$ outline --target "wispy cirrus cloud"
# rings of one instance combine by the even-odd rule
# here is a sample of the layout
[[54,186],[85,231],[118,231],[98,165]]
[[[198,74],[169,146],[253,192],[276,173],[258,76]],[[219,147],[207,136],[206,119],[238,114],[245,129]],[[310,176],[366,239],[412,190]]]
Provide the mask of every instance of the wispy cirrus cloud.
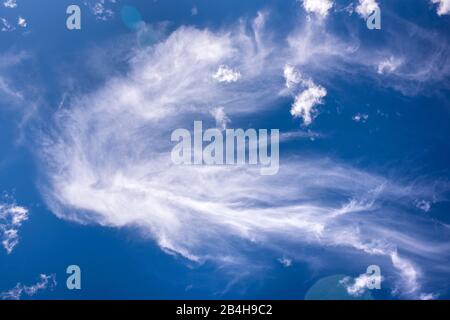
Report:
[[9,52],[0,54],[0,102],[7,102],[6,106],[7,105],[14,106],[23,102],[24,100],[24,95],[21,89],[17,89],[18,85],[14,80],[14,76],[16,73],[12,70],[29,58],[28,54],[22,51],[20,52]]
[[8,120],[16,122],[18,130],[18,138],[14,141],[15,145],[24,142],[25,137],[25,133],[29,125],[38,113],[38,107],[41,101],[38,95],[40,91],[41,86],[35,78],[31,77],[26,81],[22,81],[24,73],[24,69],[26,65],[33,65],[33,56],[29,52],[23,51],[7,51],[0,54],[0,100],[2,111],[14,116]]
[[[117,227],[136,226],[144,236],[152,239],[165,251],[199,263],[208,261],[227,266],[248,266],[249,259],[236,243],[272,250],[278,258],[287,247],[316,247],[353,252],[364,260],[376,257],[392,275],[399,294],[414,296],[421,294],[423,269],[422,258],[438,262],[447,259],[448,245],[442,239],[434,239],[428,231],[418,230],[417,225],[430,222],[408,214],[407,208],[413,207],[416,196],[433,193],[425,186],[412,187],[410,181],[394,182],[383,176],[352,167],[334,160],[292,157],[285,158],[277,176],[260,176],[257,169],[231,166],[223,167],[177,166],[170,163],[170,131],[180,127],[190,128],[194,119],[202,116],[214,126],[217,119],[217,106],[223,106],[227,116],[261,115],[275,105],[283,91],[299,85],[307,86],[306,91],[317,85],[311,80],[304,80],[303,73],[317,77],[321,74],[321,65],[328,65],[331,72],[344,72],[345,50],[355,52],[354,48],[320,28],[317,38],[313,32],[319,28],[313,21],[288,36],[288,48],[271,42],[265,37],[264,24],[267,15],[259,14],[254,21],[216,31],[182,26],[150,48],[140,48],[130,62],[129,73],[109,79],[99,90],[70,99],[71,104],[56,113],[53,134],[44,137],[39,150],[47,180],[42,189],[49,206],[57,216],[74,221]],[[231,65],[245,76],[235,82],[218,82],[212,76],[222,65]],[[293,251],[292,259],[303,259]],[[293,66],[287,71],[286,64]]]
[[226,114],[223,107],[216,107],[218,108],[214,108],[211,112],[212,117],[213,116],[216,121],[216,125],[218,129],[219,128],[223,130],[225,130],[227,126],[231,121],[227,115]]
[[52,290],[56,287],[57,283],[55,274],[48,275],[44,274],[40,274],[38,282],[32,285],[24,285],[21,283],[17,283],[15,287],[9,290],[0,293],[0,299],[5,300],[20,300],[23,296],[31,297],[35,296],[39,292],[47,289]]
[[27,208],[17,205],[13,203],[0,203],[0,237],[3,246],[7,253],[10,255],[19,242],[19,234],[18,236],[19,229],[24,221],[28,220],[29,212]]
[[[362,36],[350,32],[350,37],[344,37],[319,21],[312,19],[300,23],[287,37],[290,51],[287,62],[299,70],[315,79],[320,78],[323,85],[327,87],[328,80],[332,76],[352,78],[363,76],[381,86],[390,87],[406,95],[412,96],[426,92],[428,88],[437,84],[443,87],[448,87],[448,81],[446,81],[450,76],[450,64],[447,63],[450,46],[446,35],[417,25],[391,12],[387,8],[383,11],[389,13],[397,28],[386,30],[381,36],[385,45],[381,46],[366,44],[362,45]],[[406,44],[401,41],[402,37],[405,33],[412,35],[412,40]]]
[[0,30],[3,32],[10,32],[15,30],[15,28],[8,20],[4,18],[0,18],[1,23],[2,25]]

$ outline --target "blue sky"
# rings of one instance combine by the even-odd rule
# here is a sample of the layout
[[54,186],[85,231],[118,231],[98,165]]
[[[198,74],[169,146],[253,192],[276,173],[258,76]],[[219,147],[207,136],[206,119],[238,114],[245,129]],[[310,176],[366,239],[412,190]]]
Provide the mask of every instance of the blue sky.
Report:
[[[0,9],[0,246],[0,297],[4,299],[228,299],[299,299],[324,298],[347,299],[448,299],[450,266],[449,171],[450,151],[449,58],[450,2],[446,0],[314,0],[256,1],[166,0],[144,1],[106,0],[62,1],[1,0]],[[280,129],[280,168],[277,175],[261,176],[252,166],[179,166],[170,162],[171,132],[178,128],[192,129],[194,121],[202,120],[205,127]],[[82,290],[66,289],[66,267],[79,264],[82,272]],[[73,3],[81,7],[81,30],[66,29],[66,8]],[[367,290],[364,274],[371,264],[381,269],[381,290]],[[366,20],[374,9],[381,9],[381,30],[368,30]]]

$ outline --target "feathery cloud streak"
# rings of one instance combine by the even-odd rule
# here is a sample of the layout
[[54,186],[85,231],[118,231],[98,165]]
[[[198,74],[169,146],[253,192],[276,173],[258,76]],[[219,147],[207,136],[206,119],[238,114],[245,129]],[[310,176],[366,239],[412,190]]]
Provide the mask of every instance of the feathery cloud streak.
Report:
[[[248,167],[217,167],[175,166],[170,163],[170,133],[174,128],[187,127],[200,115],[215,125],[217,120],[248,114],[260,114],[274,106],[284,91],[303,79],[295,71],[285,72],[287,89],[283,80],[283,71],[286,64],[292,64],[316,80],[324,61],[338,72],[345,63],[345,50],[356,50],[328,33],[318,41],[312,30],[319,27],[313,21],[288,36],[288,48],[283,49],[264,37],[264,14],[260,14],[251,24],[251,30],[242,25],[220,32],[181,27],[153,47],[140,49],[130,63],[130,73],[110,80],[102,88],[89,94],[71,99],[72,105],[56,114],[54,134],[43,140],[42,149],[48,184],[43,190],[48,204],[59,217],[82,223],[93,223],[115,227],[138,226],[144,235],[155,240],[162,249],[200,263],[209,260],[222,264],[237,266],[249,260],[236,245],[236,241],[273,249],[278,255],[282,244],[349,249],[364,257],[379,257],[396,277],[399,294],[421,295],[421,259],[433,259],[438,262],[447,259],[448,245],[432,239],[430,234],[417,228],[419,218],[409,215],[405,207],[414,207],[414,198],[435,192],[424,187],[413,188],[407,183],[393,183],[389,179],[333,161],[292,157],[285,159],[277,176],[265,177]],[[238,82],[216,81],[213,76],[221,66],[231,66],[242,74]],[[218,115],[217,106],[223,107]]]

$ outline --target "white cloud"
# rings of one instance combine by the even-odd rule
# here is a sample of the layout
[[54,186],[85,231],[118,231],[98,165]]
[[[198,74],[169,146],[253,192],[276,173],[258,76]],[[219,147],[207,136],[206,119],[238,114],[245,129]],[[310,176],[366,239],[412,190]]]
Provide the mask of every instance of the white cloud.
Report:
[[316,141],[315,140],[320,138],[324,138],[325,135],[321,133],[308,130],[306,131],[300,130],[296,131],[281,132],[280,135],[280,142],[285,142],[300,139],[308,139],[312,141]]
[[[274,176],[259,176],[259,168],[230,166],[176,166],[170,162],[170,133],[176,128],[191,128],[193,121],[203,115],[209,121],[216,106],[222,106],[233,120],[240,115],[258,116],[276,103],[281,86],[280,75],[287,61],[311,72],[325,68],[329,71],[346,64],[321,62],[345,59],[344,45],[330,37],[315,38],[312,24],[305,37],[290,36],[290,47],[276,46],[265,38],[264,27],[265,16],[260,13],[250,29],[241,25],[218,32],[181,27],[152,47],[138,49],[130,60],[127,74],[110,78],[102,87],[86,95],[71,97],[68,104],[56,114],[51,137],[47,136],[39,150],[46,181],[41,187],[48,205],[58,217],[82,223],[92,223],[114,227],[138,226],[141,234],[153,240],[165,251],[200,263],[208,260],[223,265],[248,266],[248,258],[237,244],[243,242],[274,250],[275,259],[284,253],[281,243],[295,247],[300,245],[347,249],[363,259],[376,257],[385,263],[382,270],[390,270],[397,280],[400,291],[412,295],[419,294],[421,269],[412,260],[421,257],[437,262],[446,259],[449,247],[430,235],[416,219],[405,213],[399,204],[410,203],[419,196],[427,196],[426,187],[411,188],[393,183],[380,176],[349,167],[332,160],[299,158],[284,158],[279,174]],[[327,90],[311,81],[302,79],[293,89],[298,90],[296,114],[304,117],[305,123],[313,118],[315,105],[322,102]],[[211,70],[231,64],[245,75],[237,86],[228,86],[211,80]],[[301,259],[300,253],[290,249],[290,259]],[[298,55],[299,50],[304,50],[305,55]]]
[[425,212],[429,212],[431,208],[431,202],[425,200],[415,201],[416,207]]
[[370,284],[376,282],[381,283],[383,279],[381,275],[377,276],[365,273],[353,279],[350,277],[346,277],[340,280],[340,284],[345,286],[347,292],[350,296],[357,297],[361,297],[368,289]]
[[431,293],[422,293],[421,295],[420,293],[419,299],[422,300],[434,300],[438,298],[439,296],[439,295]]
[[3,2],[3,6],[7,8],[15,8],[17,7],[17,3],[16,0],[6,0]]
[[227,83],[239,81],[238,80],[242,77],[239,71],[235,70],[232,69],[227,66],[223,65],[221,65],[213,76],[214,79],[220,82],[229,82]]
[[339,67],[339,63],[351,56],[352,60],[348,59],[349,63],[358,61],[357,56],[358,43],[344,41],[327,30],[326,25],[313,19],[305,20],[305,21],[288,34],[287,38],[289,53],[288,51],[289,60],[285,60],[291,65],[298,67],[305,67],[316,70],[326,69],[329,71]]
[[401,275],[403,279],[403,291],[407,294],[412,294],[417,293],[420,288],[420,285],[418,281],[421,276],[421,273],[413,263],[404,258],[400,257],[397,251],[390,253],[393,265],[398,269],[401,270]]
[[2,24],[1,31],[4,32],[8,32],[13,31],[16,29],[4,18],[0,18],[0,20]]
[[0,237],[3,246],[8,254],[10,254],[19,242],[18,229],[21,227],[22,223],[28,219],[28,209],[14,204],[0,204]]
[[4,72],[7,68],[15,67],[26,60],[30,58],[30,55],[24,51],[18,51],[20,52],[13,51],[9,51],[11,52],[5,52],[0,55],[0,72]]
[[212,117],[213,116],[216,122],[216,126],[221,129],[224,130],[227,128],[227,124],[231,122],[231,121],[227,115],[226,114],[223,107],[216,107],[218,108],[214,108],[211,112]]
[[344,286],[345,286],[347,293],[351,296],[355,297],[359,297],[363,295],[367,290],[367,286],[371,281],[371,279],[369,275],[365,274],[362,274],[356,278],[352,279],[351,277],[346,277],[342,279],[339,283]]
[[306,90],[297,95],[291,109],[291,115],[295,117],[302,117],[305,125],[309,125],[311,124],[316,112],[315,107],[320,104],[323,104],[323,99],[327,94],[326,89],[321,86],[311,82]]
[[18,91],[13,88],[11,88],[10,84],[4,78],[0,76],[0,93],[1,91],[4,95],[3,99],[4,98],[7,98],[6,97],[18,100],[22,100],[24,98],[23,97],[22,93]]
[[390,57],[382,60],[378,65],[377,70],[378,74],[386,74],[395,72],[402,64],[404,60],[396,58],[392,56]]
[[25,28],[27,27],[27,22],[25,18],[21,17],[19,17],[18,20],[17,25],[18,23],[18,26]]
[[0,103],[3,109],[14,113],[18,122],[16,122],[18,131],[14,143],[18,145],[22,143],[25,135],[25,130],[28,123],[37,115],[39,100],[37,97],[38,93],[36,81],[34,76],[29,76],[24,86],[23,73],[21,69],[26,61],[31,61],[32,57],[28,52],[12,50],[0,54]]
[[91,11],[97,20],[100,20],[105,21],[110,19],[114,17],[114,12],[111,8],[107,7],[111,4],[117,3],[116,2],[116,0],[85,0],[84,3]]
[[333,6],[334,5],[332,0],[303,0],[303,6],[306,12],[310,13],[314,13],[322,17],[326,17]]
[[376,0],[359,0],[359,3],[357,7],[356,6],[356,11],[359,15],[365,19],[367,19],[375,10],[379,9],[379,5]]
[[300,74],[298,72],[293,66],[287,64],[284,68],[284,72],[285,84],[288,89],[289,89],[302,82],[302,78]]
[[430,1],[434,4],[438,4],[437,13],[440,17],[442,15],[450,14],[450,0],[432,0]]
[[[382,47],[361,46],[361,39],[354,37],[344,37],[326,25],[312,19],[304,21],[287,36],[290,52],[286,62],[299,68],[316,79],[318,74],[324,84],[334,76],[355,78],[356,75],[364,74],[373,79],[374,85],[392,88],[408,96],[416,95],[427,90],[433,85],[448,88],[446,79],[450,76],[450,64],[446,63],[449,44],[444,34],[427,29],[400,18],[396,17],[396,29],[384,35],[386,44]],[[411,39],[407,42],[403,41],[403,34],[411,34]],[[378,70],[387,75],[380,83]]]
[[304,89],[294,97],[295,99],[291,109],[291,115],[295,117],[299,117],[303,118],[304,124],[308,125],[312,123],[313,118],[316,113],[315,107],[319,104],[323,104],[323,99],[327,93],[326,89],[316,84],[310,79],[304,79],[300,73],[291,65],[288,64],[284,66],[285,87],[291,90],[296,89],[299,84]]
[[292,265],[292,260],[287,258],[279,258],[278,261],[285,267],[291,267]]
[[0,298],[4,300],[20,300],[23,295],[30,297],[36,295],[38,291],[49,289],[51,290],[57,285],[56,280],[56,275],[54,274],[48,275],[44,274],[40,274],[38,282],[34,284],[29,286],[19,283],[13,288],[7,291],[0,293]]
[[360,122],[364,123],[368,120],[369,116],[366,114],[357,113],[357,114],[352,117],[352,119],[356,122]]

